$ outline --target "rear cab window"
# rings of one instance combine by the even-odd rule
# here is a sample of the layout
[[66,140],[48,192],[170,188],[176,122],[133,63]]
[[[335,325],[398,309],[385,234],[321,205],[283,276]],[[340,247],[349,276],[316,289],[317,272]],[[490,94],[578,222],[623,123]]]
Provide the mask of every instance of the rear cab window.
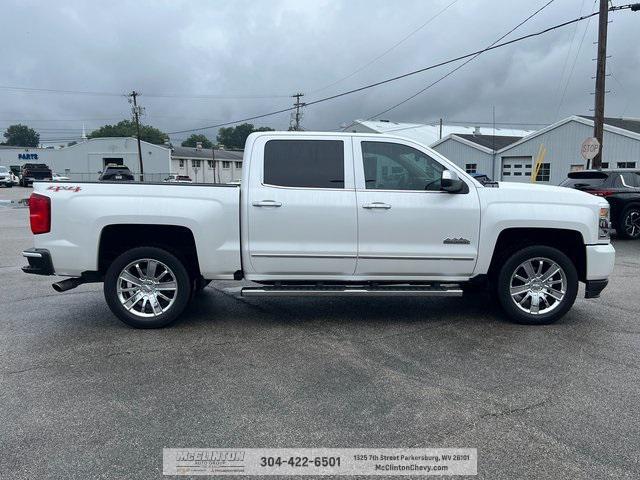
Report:
[[303,188],[344,189],[345,183],[344,140],[316,139],[274,139],[266,142],[264,152],[263,183],[267,185],[286,187]]

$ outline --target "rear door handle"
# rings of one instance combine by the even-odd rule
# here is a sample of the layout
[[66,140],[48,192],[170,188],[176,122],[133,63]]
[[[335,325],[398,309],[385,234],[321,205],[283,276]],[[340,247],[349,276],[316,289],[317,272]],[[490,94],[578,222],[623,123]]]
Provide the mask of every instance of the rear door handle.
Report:
[[371,202],[373,203],[365,204],[364,203],[363,208],[368,209],[390,209],[391,205],[381,202]]
[[283,203],[272,200],[264,200],[260,201],[256,201],[252,203],[253,206],[260,207],[281,207]]

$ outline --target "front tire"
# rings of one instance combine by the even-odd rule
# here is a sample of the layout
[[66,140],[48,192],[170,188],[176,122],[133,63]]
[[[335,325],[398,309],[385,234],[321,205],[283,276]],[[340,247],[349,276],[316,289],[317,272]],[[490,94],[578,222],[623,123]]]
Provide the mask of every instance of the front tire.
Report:
[[515,252],[506,261],[500,270],[497,281],[497,290],[498,298],[503,309],[512,321],[522,324],[537,325],[550,324],[561,318],[572,306],[576,299],[578,288],[578,275],[574,264],[563,252],[552,247],[544,246],[530,246]]
[[113,261],[106,273],[104,283],[104,295],[111,311],[126,324],[135,328],[161,328],[174,322],[185,309],[191,295],[191,283],[189,275],[184,265],[178,258],[167,251],[156,247],[138,247],[123,253]]
[[618,230],[618,235],[623,238],[628,239],[632,239],[634,240],[640,238],[640,207],[634,206],[630,206],[624,210],[621,216],[620,227]]

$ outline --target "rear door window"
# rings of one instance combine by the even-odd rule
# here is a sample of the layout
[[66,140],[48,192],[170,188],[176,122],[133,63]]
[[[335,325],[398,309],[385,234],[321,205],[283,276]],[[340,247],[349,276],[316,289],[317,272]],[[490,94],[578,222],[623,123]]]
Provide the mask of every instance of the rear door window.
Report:
[[339,189],[344,188],[344,142],[340,140],[268,140],[265,146],[264,155],[264,184],[289,187],[314,188],[328,188]]
[[638,186],[637,179],[637,174],[633,172],[623,172],[616,175],[614,186],[620,188],[633,188]]

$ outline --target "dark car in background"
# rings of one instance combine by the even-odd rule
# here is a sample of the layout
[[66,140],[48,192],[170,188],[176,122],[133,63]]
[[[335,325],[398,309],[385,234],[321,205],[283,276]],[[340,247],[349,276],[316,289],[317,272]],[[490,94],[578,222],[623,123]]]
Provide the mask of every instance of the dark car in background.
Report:
[[482,173],[472,173],[471,176],[476,180],[482,184],[485,185],[491,183],[493,183],[492,179],[487,175]]
[[567,179],[560,184],[561,186],[578,189],[605,198],[611,206],[610,212],[612,225],[616,230],[618,235],[623,238],[634,239],[640,238],[640,169],[613,169],[609,170],[587,170],[569,173]]
[[134,176],[128,167],[124,165],[117,165],[111,164],[106,166],[104,171],[100,174],[99,181],[134,181]]
[[19,177],[20,179],[20,186],[25,187],[32,185],[34,181],[40,180],[45,181],[50,181],[52,178],[52,171],[46,164],[36,163],[25,163],[21,168]]

